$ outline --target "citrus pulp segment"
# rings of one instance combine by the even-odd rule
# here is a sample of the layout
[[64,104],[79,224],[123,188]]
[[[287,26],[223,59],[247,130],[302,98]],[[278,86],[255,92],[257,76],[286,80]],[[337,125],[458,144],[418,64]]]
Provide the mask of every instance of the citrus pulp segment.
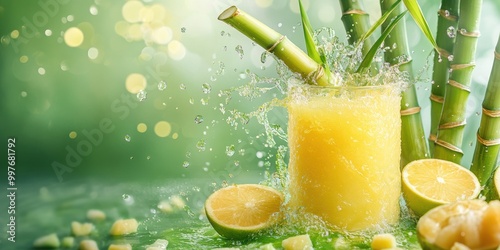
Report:
[[464,249],[477,250],[496,249],[500,244],[500,201],[496,200],[489,203],[482,200],[475,199],[473,200],[464,200],[442,205],[432,209],[419,219],[417,226],[417,233],[419,242],[423,249]]

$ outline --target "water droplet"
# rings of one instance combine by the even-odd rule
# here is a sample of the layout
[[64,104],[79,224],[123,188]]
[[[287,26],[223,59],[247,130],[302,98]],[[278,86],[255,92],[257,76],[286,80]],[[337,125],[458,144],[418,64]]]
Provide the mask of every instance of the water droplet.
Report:
[[179,87],[181,90],[185,90],[186,89],[186,85],[182,83],[179,85]]
[[22,91],[21,93],[21,97],[26,97],[27,96],[27,92],[26,91]]
[[449,15],[450,17],[450,12],[447,10],[444,11],[444,16],[448,17]]
[[203,116],[201,115],[197,115],[194,120],[196,124],[199,124],[203,122],[204,120]]
[[138,92],[137,95],[136,94],[138,100],[142,102],[143,101],[147,98],[147,92],[143,90],[142,90]]
[[130,142],[131,140],[130,134],[129,136],[127,133],[127,136],[126,134],[124,138],[126,142]]
[[453,55],[450,55],[447,57],[448,61],[451,61],[449,62],[453,61],[454,57]]
[[202,86],[203,93],[207,94],[211,92],[211,88],[210,84],[206,83],[203,83]]
[[206,149],[206,142],[202,139],[198,141],[196,145],[196,146],[199,151],[205,151]]
[[229,145],[231,146],[226,146],[226,155],[230,157],[234,155],[235,151],[235,146],[233,145]]
[[152,157],[148,156],[146,158],[147,160],[151,160],[149,159]]
[[278,22],[278,27],[282,27],[283,24],[280,22],[279,24]]
[[447,28],[447,33],[448,37],[453,38],[456,36],[456,31],[455,27],[451,26]]
[[203,98],[199,101],[201,101],[201,104],[205,106],[209,104],[209,99],[207,98]]
[[221,36],[224,36],[225,35],[225,31],[221,31],[220,35],[221,33]]
[[184,27],[182,27],[181,30],[182,33],[185,33],[186,32],[186,28]]
[[123,200],[126,205],[132,205],[134,203],[134,199],[133,196],[132,196],[128,194],[123,194],[122,197]]
[[161,91],[165,90],[167,86],[166,82],[164,81],[160,81],[158,84],[158,89]]
[[396,49],[397,48],[397,44],[395,42],[392,47],[394,49]]
[[187,161],[184,161],[182,165],[185,169],[186,168],[191,164]]
[[194,102],[194,98],[190,97],[192,98],[189,98],[189,102],[190,104],[194,104],[195,100]]
[[261,54],[261,59],[260,57],[261,63],[266,63],[266,61],[268,53],[269,52],[265,51]]
[[244,54],[244,53],[243,49],[241,45],[237,45],[235,48],[235,50],[239,55],[241,60],[243,58]]

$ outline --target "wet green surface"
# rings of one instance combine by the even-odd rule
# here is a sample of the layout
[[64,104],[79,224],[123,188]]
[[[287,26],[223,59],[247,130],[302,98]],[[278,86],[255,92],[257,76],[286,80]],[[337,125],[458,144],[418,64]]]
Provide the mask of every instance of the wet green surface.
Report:
[[[24,185],[20,184],[18,190],[16,242],[12,243],[3,238],[1,240],[2,249],[32,249],[33,241],[38,237],[56,232],[60,239],[66,236],[71,236],[71,221],[90,222],[96,227],[89,236],[75,238],[75,245],[72,249],[78,249],[78,245],[81,240],[90,238],[96,241],[101,249],[107,249],[110,244],[129,243],[136,249],[141,249],[159,239],[165,239],[169,241],[168,249],[209,249],[225,247],[237,247],[241,249],[256,249],[271,242],[276,249],[281,249],[281,241],[288,237],[308,233],[316,249],[369,249],[371,236],[379,232],[372,232],[348,235],[326,230],[319,221],[314,219],[298,224],[290,219],[280,226],[260,236],[244,241],[235,241],[222,238],[214,231],[202,213],[202,205],[207,196],[216,189],[207,179],[177,179],[173,180],[129,183],[112,183],[108,180],[98,180],[48,185]],[[413,220],[403,219],[399,228],[380,232],[391,232],[396,236],[399,246],[405,249],[418,249]],[[108,234],[114,221],[122,218],[135,218],[139,223],[138,232],[127,236],[113,237]],[[177,195],[186,203],[181,209],[174,206],[174,212],[162,212],[158,207],[159,201],[166,201]],[[88,209],[100,209],[108,216],[102,222],[92,222],[86,217]]]

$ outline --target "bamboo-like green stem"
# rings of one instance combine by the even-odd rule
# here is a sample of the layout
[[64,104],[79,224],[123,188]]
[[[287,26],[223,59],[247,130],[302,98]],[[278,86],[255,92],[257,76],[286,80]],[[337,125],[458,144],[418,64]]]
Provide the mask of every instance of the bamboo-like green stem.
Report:
[[[353,45],[357,43],[363,35],[370,29],[370,25],[369,16],[362,8],[360,1],[344,0],[339,0],[341,7],[342,11],[342,15],[341,19],[344,25],[346,31],[349,44]],[[375,38],[372,36],[366,39],[363,44],[362,50],[362,54],[365,55],[371,48],[375,41]]]
[[470,169],[475,174],[482,185],[485,185],[488,180],[492,175],[495,168],[500,147],[500,36],[494,53],[495,54],[495,58],[490,76],[482,106],[482,115],[480,125],[478,130],[476,147],[474,152],[472,164]]
[[438,12],[438,18],[436,38],[436,42],[439,48],[439,53],[435,53],[434,57],[432,79],[432,86],[430,99],[431,101],[431,120],[429,140],[429,145],[432,152],[434,145],[434,141],[435,141],[444,100],[445,88],[449,78],[449,71],[450,63],[448,57],[452,54],[455,41],[458,18],[459,0],[442,0],[440,9]]
[[474,60],[479,32],[479,20],[481,12],[482,0],[464,0],[460,2],[459,12],[460,16],[457,28],[457,35],[451,61],[450,69],[452,70],[445,91],[445,96],[438,129],[437,138],[435,142],[434,153],[435,158],[447,160],[460,164],[463,154],[462,148],[463,134],[465,123],[466,103],[470,92],[471,80],[471,76],[475,65]]
[[[415,86],[413,84],[402,94],[401,109],[402,130],[401,139],[401,148],[402,146],[401,163],[402,167],[411,161],[429,157],[429,152],[424,132]],[[403,72],[407,72],[412,82],[413,80],[412,59],[411,59],[407,41],[406,24],[400,21],[385,40],[385,46],[390,48],[384,52],[385,61],[393,65],[399,65],[399,69]],[[383,13],[387,11],[394,4],[395,0],[381,0],[380,5]],[[389,20],[403,12],[403,5],[399,5],[397,10],[396,8],[388,19]],[[387,20],[381,27],[385,29],[389,23]]]
[[231,6],[219,15],[218,19],[230,25],[245,35],[265,49],[275,55],[286,64],[291,71],[298,73],[305,79],[309,80],[309,83],[315,84],[323,86],[329,85],[329,75],[325,74],[324,68],[312,59],[302,50],[290,41],[286,36],[282,35],[256,19],[234,6]]

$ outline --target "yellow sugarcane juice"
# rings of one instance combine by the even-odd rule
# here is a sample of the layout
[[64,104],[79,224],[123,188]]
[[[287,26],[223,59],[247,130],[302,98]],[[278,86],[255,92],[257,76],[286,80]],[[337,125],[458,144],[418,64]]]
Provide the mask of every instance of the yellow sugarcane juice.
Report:
[[289,169],[290,206],[317,215],[337,229],[352,231],[378,228],[397,223],[400,215],[399,197],[401,188],[400,157],[401,150],[400,145],[401,124],[400,115],[400,92],[394,86],[388,85],[357,87],[322,87],[303,84],[291,84],[287,109],[289,114],[288,133],[288,140],[290,151]]

